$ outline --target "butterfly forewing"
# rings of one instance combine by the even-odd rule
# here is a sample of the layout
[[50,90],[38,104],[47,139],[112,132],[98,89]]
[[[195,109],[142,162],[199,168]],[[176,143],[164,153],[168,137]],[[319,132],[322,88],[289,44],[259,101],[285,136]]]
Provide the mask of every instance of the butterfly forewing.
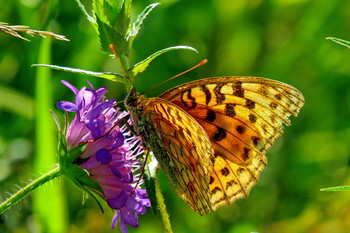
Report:
[[130,110],[137,112],[137,119],[134,119],[138,126],[137,131],[142,137],[146,145],[153,151],[165,174],[168,181],[179,197],[183,199],[197,212],[201,214],[207,213],[213,211],[210,202],[209,181],[214,159],[214,152],[211,146],[210,140],[205,130],[188,114],[179,107],[170,102],[160,98],[151,98],[143,100],[136,108]]
[[166,92],[159,97],[170,101],[188,113],[200,124],[207,134],[214,150],[215,161],[211,171],[209,183],[211,208],[215,210],[222,205],[228,205],[237,199],[247,196],[254,185],[258,182],[261,172],[267,164],[265,153],[283,132],[283,124],[290,125],[289,115],[296,116],[304,103],[304,99],[301,93],[292,86],[276,81],[262,78],[250,77],[219,77],[199,80],[181,85]]

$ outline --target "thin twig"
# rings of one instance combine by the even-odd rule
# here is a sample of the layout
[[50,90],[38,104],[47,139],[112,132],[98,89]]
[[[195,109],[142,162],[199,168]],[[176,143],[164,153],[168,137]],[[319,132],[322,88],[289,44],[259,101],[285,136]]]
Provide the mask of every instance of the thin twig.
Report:
[[2,22],[0,22],[0,31],[13,36],[24,40],[29,41],[29,40],[20,35],[18,32],[25,33],[31,36],[38,35],[45,38],[47,37],[51,37],[55,39],[59,40],[70,41],[65,36],[56,34],[51,32],[46,31],[42,31],[29,29],[29,27],[28,26],[20,25],[15,25],[11,26],[6,23]]

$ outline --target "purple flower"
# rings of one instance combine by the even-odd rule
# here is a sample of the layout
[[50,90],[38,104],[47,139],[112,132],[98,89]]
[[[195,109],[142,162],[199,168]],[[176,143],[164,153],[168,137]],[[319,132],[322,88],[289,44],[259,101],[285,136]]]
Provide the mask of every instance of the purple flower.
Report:
[[120,228],[123,233],[128,232],[126,223],[133,227],[138,227],[138,214],[146,214],[146,207],[151,206],[145,190],[138,187],[134,188],[140,175],[135,173],[140,167],[139,160],[136,158],[143,153],[139,138],[131,136],[125,125],[119,127],[121,120],[128,116],[128,112],[122,111],[118,108],[115,108],[116,100],[105,100],[105,95],[107,91],[105,87],[95,90],[89,82],[91,89],[84,87],[79,90],[67,82],[62,81],[62,83],[72,90],[75,95],[75,103],[63,101],[57,103],[57,107],[68,112],[76,112],[74,119],[70,122],[66,135],[68,151],[81,143],[89,141],[85,150],[76,161],[83,168],[89,173],[90,178],[96,182],[101,186],[103,193],[95,191],[103,196],[110,207],[116,211],[112,221],[112,229],[120,222]]

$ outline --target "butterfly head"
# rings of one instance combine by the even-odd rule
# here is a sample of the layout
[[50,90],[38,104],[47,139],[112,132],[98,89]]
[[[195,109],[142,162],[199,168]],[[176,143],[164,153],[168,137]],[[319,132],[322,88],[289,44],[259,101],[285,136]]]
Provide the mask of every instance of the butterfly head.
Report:
[[125,99],[124,103],[126,107],[130,109],[131,108],[136,108],[141,105],[139,104],[144,101],[145,97],[142,95],[138,94],[135,88],[133,88],[130,92]]

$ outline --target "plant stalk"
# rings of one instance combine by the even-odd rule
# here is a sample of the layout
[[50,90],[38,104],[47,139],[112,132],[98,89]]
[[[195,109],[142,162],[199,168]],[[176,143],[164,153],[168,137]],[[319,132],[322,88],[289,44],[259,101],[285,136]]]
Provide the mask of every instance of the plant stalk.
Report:
[[160,211],[163,223],[165,230],[166,233],[170,233],[174,232],[172,230],[171,224],[169,218],[169,216],[167,212],[166,207],[164,200],[159,184],[158,178],[156,176],[155,182],[156,194],[157,202],[159,206]]
[[25,197],[29,193],[45,183],[61,175],[62,174],[59,166],[56,167],[56,168],[43,175],[36,179],[31,182],[11,196],[6,200],[0,204],[0,214],[1,214],[13,205]]

